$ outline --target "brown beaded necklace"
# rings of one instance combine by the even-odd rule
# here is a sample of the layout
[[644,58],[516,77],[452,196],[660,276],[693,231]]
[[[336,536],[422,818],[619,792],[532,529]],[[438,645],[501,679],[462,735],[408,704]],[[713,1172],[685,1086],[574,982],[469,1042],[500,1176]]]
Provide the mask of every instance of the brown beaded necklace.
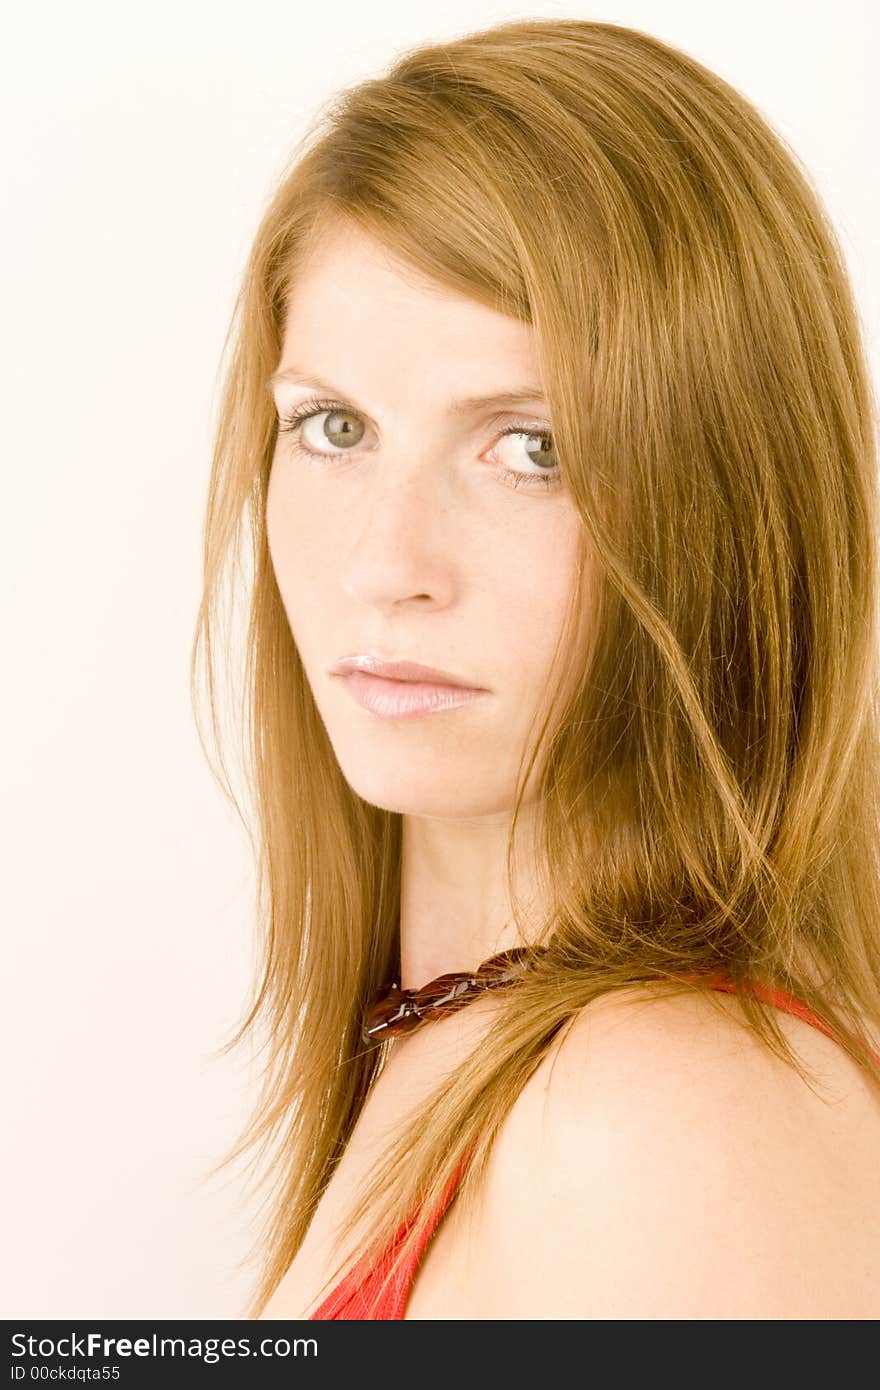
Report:
[[483,962],[476,972],[454,972],[443,974],[417,990],[402,990],[397,980],[377,994],[367,1013],[362,1033],[365,1042],[376,1042],[412,1032],[424,1023],[456,1011],[484,991],[514,981],[534,960],[534,951],[519,946],[494,955]]

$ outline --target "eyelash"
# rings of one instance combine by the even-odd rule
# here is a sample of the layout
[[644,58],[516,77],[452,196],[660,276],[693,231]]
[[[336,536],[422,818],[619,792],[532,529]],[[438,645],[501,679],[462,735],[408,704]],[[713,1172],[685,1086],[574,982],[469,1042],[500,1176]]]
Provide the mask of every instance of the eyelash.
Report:
[[[308,419],[325,412],[351,409],[338,402],[323,400],[312,400],[303,403],[287,414],[280,417],[278,423],[279,433],[288,433],[295,437],[299,434],[303,423]],[[499,470],[502,478],[513,487],[536,485],[540,488],[552,488],[561,482],[558,464],[555,469],[542,474],[526,474],[501,466]],[[514,434],[532,435],[545,439],[552,439],[551,432],[520,425],[511,425],[500,431],[498,439]],[[326,458],[343,457],[345,451],[339,455],[321,455],[306,449],[295,440],[293,446],[310,457]]]

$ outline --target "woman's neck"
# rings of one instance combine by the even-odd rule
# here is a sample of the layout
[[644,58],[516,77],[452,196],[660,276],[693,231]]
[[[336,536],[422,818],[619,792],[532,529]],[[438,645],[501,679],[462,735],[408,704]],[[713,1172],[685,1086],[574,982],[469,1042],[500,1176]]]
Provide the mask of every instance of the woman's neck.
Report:
[[[424,818],[404,818],[400,916],[401,988],[419,989],[438,976],[451,972],[475,970],[489,957],[524,943],[529,932],[518,929],[506,877],[508,817],[463,822]],[[516,887],[522,916],[524,905],[535,904],[534,876],[520,869]],[[528,924],[538,926],[533,910]]]

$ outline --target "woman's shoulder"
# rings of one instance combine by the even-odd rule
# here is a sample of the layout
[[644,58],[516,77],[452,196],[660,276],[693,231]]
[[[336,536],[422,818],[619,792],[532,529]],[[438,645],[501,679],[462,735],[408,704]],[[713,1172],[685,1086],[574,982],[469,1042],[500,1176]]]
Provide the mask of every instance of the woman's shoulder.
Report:
[[512,1107],[493,1148],[480,1201],[474,1250],[486,1295],[478,1317],[880,1317],[880,1208],[876,1200],[876,1174],[880,1165],[880,1091],[834,1041],[800,1019],[780,1014],[781,1028],[815,1078],[812,1085],[744,1028],[737,1000],[714,992],[665,996],[635,987],[598,1000],[579,1013],[551,1047]]

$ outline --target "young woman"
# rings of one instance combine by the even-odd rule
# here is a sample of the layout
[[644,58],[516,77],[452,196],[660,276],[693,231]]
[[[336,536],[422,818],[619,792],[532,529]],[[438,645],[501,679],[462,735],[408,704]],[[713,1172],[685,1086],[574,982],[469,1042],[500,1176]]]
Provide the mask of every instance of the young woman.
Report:
[[841,252],[820,201],[795,158],[744,98],[690,57],[643,33],[596,22],[519,21],[402,55],[387,75],[344,92],[297,152],[259,226],[238,300],[206,517],[205,590],[193,656],[205,655],[213,706],[224,580],[251,535],[245,715],[259,849],[264,968],[240,1036],[260,1027],[268,1049],[262,1102],[236,1152],[272,1153],[254,1318],[880,1317],[880,767],[876,423],[859,323]]

